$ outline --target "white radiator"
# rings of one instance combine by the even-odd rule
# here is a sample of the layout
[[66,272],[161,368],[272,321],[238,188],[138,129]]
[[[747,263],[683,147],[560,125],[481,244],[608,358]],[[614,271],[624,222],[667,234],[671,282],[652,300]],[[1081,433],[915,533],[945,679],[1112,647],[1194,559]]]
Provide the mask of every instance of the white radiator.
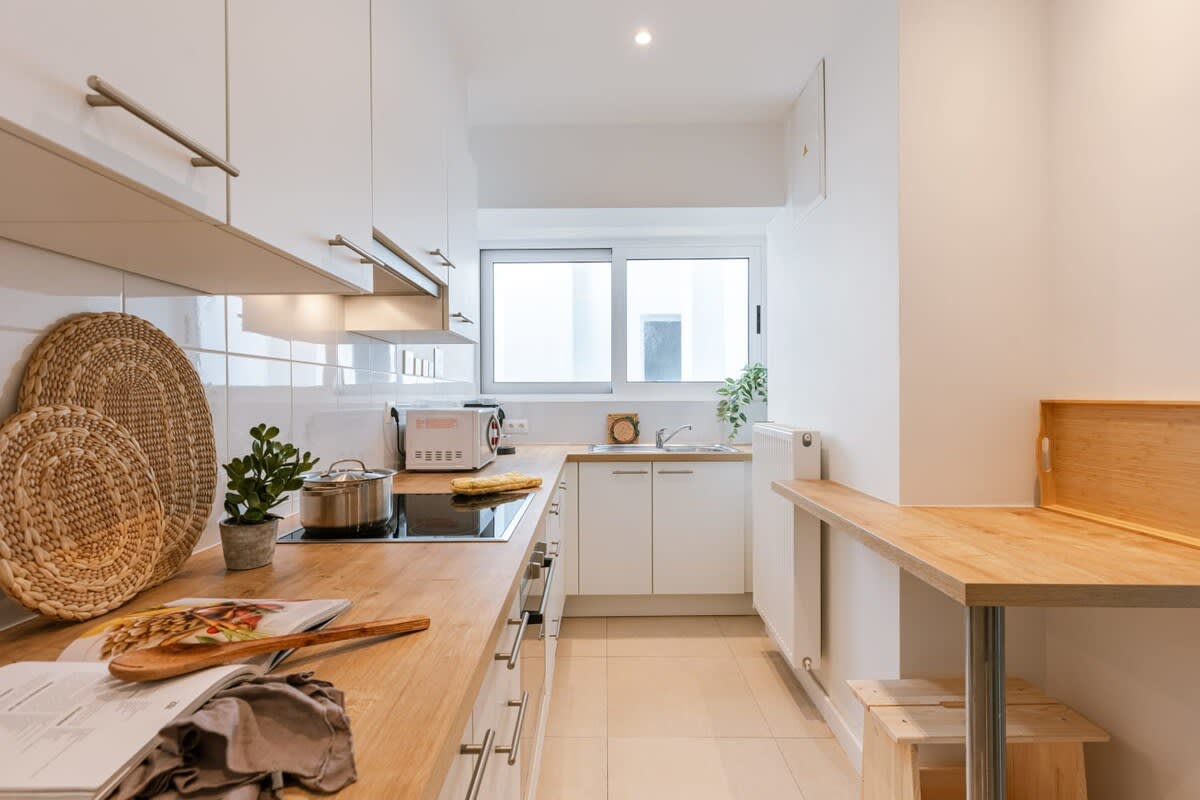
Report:
[[802,670],[805,658],[810,658],[815,669],[820,663],[821,645],[821,545],[819,520],[778,495],[771,488],[772,481],[820,477],[821,434],[768,423],[759,423],[753,429],[752,494],[753,516],[752,534],[753,602],[770,635],[794,669]]

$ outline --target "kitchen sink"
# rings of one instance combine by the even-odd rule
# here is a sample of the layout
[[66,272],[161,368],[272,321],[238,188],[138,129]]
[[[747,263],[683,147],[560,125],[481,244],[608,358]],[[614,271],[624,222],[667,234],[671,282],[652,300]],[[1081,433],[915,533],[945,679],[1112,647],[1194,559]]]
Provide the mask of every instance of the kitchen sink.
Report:
[[651,444],[591,444],[588,450],[593,453],[622,454],[662,454],[666,453],[695,454],[734,453],[740,452],[735,448],[724,444],[669,444],[661,448]]

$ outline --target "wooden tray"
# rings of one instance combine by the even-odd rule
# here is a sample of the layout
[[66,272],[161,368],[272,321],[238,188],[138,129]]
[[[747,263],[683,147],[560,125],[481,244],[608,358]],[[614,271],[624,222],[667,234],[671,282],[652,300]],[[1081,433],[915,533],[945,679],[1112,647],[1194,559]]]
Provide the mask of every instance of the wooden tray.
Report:
[[1040,507],[1193,546],[1200,547],[1200,401],[1111,401],[1043,400],[1041,406],[1041,428],[1037,445],[1038,476],[1041,490]]

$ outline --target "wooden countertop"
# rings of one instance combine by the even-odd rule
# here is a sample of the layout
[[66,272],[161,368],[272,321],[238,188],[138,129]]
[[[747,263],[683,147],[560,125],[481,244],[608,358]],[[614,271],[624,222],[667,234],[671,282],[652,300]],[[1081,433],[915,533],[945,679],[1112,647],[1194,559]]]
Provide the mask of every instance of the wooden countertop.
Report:
[[965,606],[1059,606],[1200,607],[1200,549],[1039,508],[977,507],[899,507],[831,481],[795,480],[773,483],[774,491],[838,530],[853,535],[875,551]]
[[[475,475],[519,470],[544,479],[509,542],[278,545],[272,565],[244,572],[226,572],[219,546],[195,554],[175,578],[140,595],[109,617],[147,608],[181,597],[349,598],[354,606],[337,620],[346,623],[412,614],[428,614],[432,621],[429,631],[391,640],[314,647],[294,654],[281,667],[286,671],[311,670],[345,691],[355,742],[359,781],[337,795],[341,798],[391,798],[395,800],[435,799],[459,746],[458,741],[499,642],[511,597],[532,549],[535,529],[543,516],[560,471],[567,460],[749,460],[748,449],[736,454],[599,456],[587,453],[587,445],[520,445],[516,455],[502,456]],[[23,660],[53,660],[91,622],[72,624],[40,617],[0,633],[0,665]],[[400,472],[393,483],[397,492],[446,493],[451,480],[467,473]],[[289,797],[304,794],[290,789]]]

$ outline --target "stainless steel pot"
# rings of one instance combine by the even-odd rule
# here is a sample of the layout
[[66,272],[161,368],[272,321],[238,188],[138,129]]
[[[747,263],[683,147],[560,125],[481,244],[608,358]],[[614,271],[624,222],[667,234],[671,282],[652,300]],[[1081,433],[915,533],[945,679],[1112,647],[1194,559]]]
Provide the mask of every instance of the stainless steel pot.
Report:
[[[310,530],[341,531],[358,531],[383,525],[389,521],[393,513],[393,477],[397,471],[383,468],[367,468],[359,459],[343,459],[333,463],[323,472],[310,472],[302,476],[304,483],[300,493],[300,520],[303,527]],[[336,469],[341,464],[357,464],[358,468]]]

